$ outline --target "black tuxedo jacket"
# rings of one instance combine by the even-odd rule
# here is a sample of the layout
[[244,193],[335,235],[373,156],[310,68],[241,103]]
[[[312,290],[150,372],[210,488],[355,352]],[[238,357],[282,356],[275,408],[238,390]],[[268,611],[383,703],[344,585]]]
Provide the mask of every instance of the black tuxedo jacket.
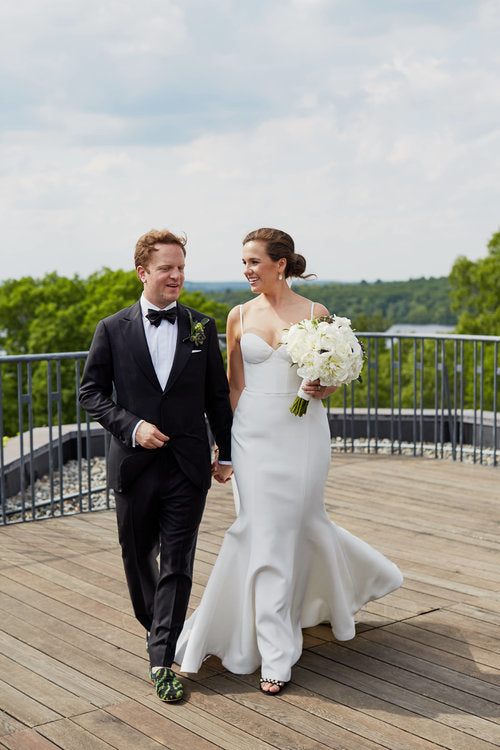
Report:
[[[207,316],[178,303],[178,339],[172,368],[164,391],[158,382],[149,351],[143,326],[141,306],[139,302],[100,321],[96,329],[84,370],[80,390],[80,402],[89,414],[112,434],[108,462],[108,482],[113,489],[122,492],[145,470],[160,450],[171,450],[184,473],[199,487],[207,490],[211,481],[211,459],[205,418],[206,414],[219,449],[220,460],[230,460],[230,434],[232,419],[228,385],[219,346],[215,322],[211,317],[205,327],[205,340],[199,347],[189,340],[191,333],[188,308],[195,323]],[[133,430],[140,418],[153,424],[171,438],[166,447],[155,451],[132,446]]]

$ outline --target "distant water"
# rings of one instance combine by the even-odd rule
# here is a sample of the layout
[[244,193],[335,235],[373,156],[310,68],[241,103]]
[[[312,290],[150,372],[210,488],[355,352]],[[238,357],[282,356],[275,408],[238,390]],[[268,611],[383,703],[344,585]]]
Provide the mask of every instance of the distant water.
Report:
[[[186,281],[184,284],[184,288],[188,291],[200,291],[213,292],[224,291],[229,289],[233,290],[242,289],[249,289],[249,285],[247,281],[232,281],[206,282]],[[309,284],[349,283],[329,280],[316,280],[312,279],[306,282]],[[296,283],[301,283],[301,280],[297,280]]]
[[396,323],[385,331],[386,334],[399,335],[404,336],[410,334],[423,335],[421,336],[438,334],[453,333],[456,327],[437,323],[422,324],[400,323]]

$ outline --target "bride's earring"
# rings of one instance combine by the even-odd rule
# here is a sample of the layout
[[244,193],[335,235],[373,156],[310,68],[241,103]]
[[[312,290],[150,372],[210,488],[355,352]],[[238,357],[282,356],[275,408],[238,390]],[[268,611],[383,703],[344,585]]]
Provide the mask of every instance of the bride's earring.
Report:
[[282,274],[279,274],[278,279],[279,277],[280,282],[281,281],[283,277]]

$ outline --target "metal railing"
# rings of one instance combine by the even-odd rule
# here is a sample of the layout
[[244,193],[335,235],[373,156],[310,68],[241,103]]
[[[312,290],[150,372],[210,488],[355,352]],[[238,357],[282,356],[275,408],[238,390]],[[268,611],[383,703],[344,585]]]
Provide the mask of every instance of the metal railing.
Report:
[[[371,452],[387,452],[395,454],[429,455],[498,466],[500,453],[498,394],[500,386],[499,347],[500,337],[438,334],[432,336],[404,335],[365,332],[357,334],[365,348],[366,359],[361,382],[356,382],[338,392],[328,402],[328,412],[334,450]],[[0,356],[0,460],[1,524],[113,507],[113,500],[106,481],[105,469],[98,457],[107,456],[108,440],[104,430],[90,420],[78,403],[79,385],[87,352]]]
[[87,351],[79,352],[40,354],[0,357],[0,462],[1,524],[112,507],[112,499],[104,471],[94,472],[95,456],[107,457],[108,443],[103,429],[91,421],[78,404],[79,386]]
[[450,457],[455,460],[498,466],[500,455],[500,417],[498,411],[498,398],[500,386],[499,347],[500,337],[445,334],[426,335],[412,334],[397,335],[382,333],[362,332],[356,334],[363,343],[366,356],[362,383],[354,382],[340,393],[331,398],[328,406],[332,436],[342,443],[343,450],[371,452],[410,453],[414,455],[432,455],[436,458]]

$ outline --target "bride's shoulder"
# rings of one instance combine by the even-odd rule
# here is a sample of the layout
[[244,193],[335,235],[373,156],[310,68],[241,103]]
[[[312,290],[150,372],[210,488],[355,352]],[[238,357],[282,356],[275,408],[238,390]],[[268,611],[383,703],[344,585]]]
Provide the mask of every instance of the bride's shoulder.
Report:
[[322,304],[318,302],[315,302],[307,298],[300,295],[296,295],[296,301],[297,309],[300,305],[301,311],[305,317],[310,317],[311,315],[315,317],[328,316],[329,312],[327,308]]
[[330,316],[329,310],[322,304],[314,301],[313,305],[313,309],[314,317]]
[[235,321],[239,321],[242,314],[243,314],[247,311],[248,307],[254,300],[249,300],[251,301],[245,303],[239,304],[233,307],[229,312],[227,320],[230,322]]

